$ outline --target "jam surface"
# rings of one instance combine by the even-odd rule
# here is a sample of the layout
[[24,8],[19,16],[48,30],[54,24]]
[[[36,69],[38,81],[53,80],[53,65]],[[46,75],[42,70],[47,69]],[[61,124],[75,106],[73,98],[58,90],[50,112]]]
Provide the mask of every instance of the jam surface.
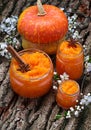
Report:
[[39,52],[34,52],[36,53],[25,53],[22,55],[21,56],[24,62],[28,64],[29,64],[30,68],[30,71],[28,71],[24,73],[23,74],[20,70],[19,72],[19,66],[17,62],[17,61],[14,60],[13,63],[14,61],[14,68],[20,76],[28,78],[37,78],[42,76],[48,72],[50,67],[50,62],[48,58],[43,54]]

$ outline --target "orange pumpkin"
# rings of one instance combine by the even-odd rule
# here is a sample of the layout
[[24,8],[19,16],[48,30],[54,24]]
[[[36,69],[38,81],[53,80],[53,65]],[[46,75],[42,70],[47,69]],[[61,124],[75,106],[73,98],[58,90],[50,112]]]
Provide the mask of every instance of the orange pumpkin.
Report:
[[45,51],[50,54],[52,54],[56,52],[58,44],[63,38],[67,32],[68,28],[68,21],[66,16],[62,10],[54,6],[50,5],[41,5],[40,0],[38,0],[37,5],[29,7],[23,11],[19,18],[18,23],[18,27],[17,25],[18,31],[22,37],[22,44],[23,48],[34,48],[41,49]]

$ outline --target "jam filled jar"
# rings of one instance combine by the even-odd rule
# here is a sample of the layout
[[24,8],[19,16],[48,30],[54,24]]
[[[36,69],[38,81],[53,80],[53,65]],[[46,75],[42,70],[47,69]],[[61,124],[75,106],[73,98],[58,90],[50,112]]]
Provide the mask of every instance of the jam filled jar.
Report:
[[19,67],[19,65],[15,59],[13,58],[12,57],[10,68],[10,80],[11,86],[14,91],[21,96],[29,98],[34,98],[42,96],[46,94],[50,89],[52,85],[53,70],[53,66],[52,62],[50,58],[45,52],[35,49],[26,49],[19,52],[19,53],[22,59],[25,63],[29,65],[30,69],[30,70],[26,72],[22,72]]
[[79,100],[80,91],[79,86],[79,85],[76,81],[72,80],[65,80],[67,81],[63,81],[59,86],[57,92],[56,100],[58,105],[64,109],[69,109],[70,107],[74,107],[77,103],[76,99],[77,100]]
[[59,46],[57,51],[56,60],[56,69],[59,75],[64,73],[65,72],[68,74],[70,79],[77,80],[81,77],[83,73],[84,63],[84,57],[82,45],[80,43],[76,42],[75,43],[71,41],[63,41]]

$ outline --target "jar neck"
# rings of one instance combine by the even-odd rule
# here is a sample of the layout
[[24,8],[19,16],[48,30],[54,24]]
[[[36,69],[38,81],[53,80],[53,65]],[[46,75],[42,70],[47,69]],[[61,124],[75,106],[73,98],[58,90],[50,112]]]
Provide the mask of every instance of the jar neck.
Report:
[[[64,52],[63,53],[60,49],[60,47],[62,43],[58,46],[57,54],[59,57],[63,57],[65,59],[66,57],[66,61],[68,59],[69,60],[70,59],[74,59],[75,57],[75,59],[82,56],[83,54],[83,48],[81,44],[79,42],[78,45],[80,46],[81,50],[78,54],[74,53],[66,53],[66,51]],[[70,52],[72,51],[71,49]],[[69,51],[68,49],[67,51]],[[65,48],[64,49],[65,51]]]

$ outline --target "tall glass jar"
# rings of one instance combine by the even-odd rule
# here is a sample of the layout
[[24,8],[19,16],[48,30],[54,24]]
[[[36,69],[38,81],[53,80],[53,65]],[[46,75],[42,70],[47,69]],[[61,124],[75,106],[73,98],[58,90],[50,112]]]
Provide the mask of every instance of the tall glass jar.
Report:
[[[19,67],[15,59],[13,58],[11,62],[10,69],[10,80],[11,86],[14,91],[21,96],[29,98],[34,98],[42,96],[47,93],[50,89],[52,85],[53,70],[53,66],[52,62],[50,58],[45,52],[35,49],[26,49],[19,52],[19,53],[25,62],[30,65],[30,71],[26,72],[23,73],[19,71],[20,70],[16,68],[20,68]],[[45,61],[44,65],[42,62],[43,58],[41,58],[41,56],[47,59]],[[33,54],[35,55],[35,57],[28,58]],[[37,53],[39,54],[36,58],[36,53]],[[27,54],[26,58],[25,56],[24,58],[25,54]],[[45,67],[46,65],[46,69]],[[39,66],[39,70],[38,68]],[[43,69],[44,67],[44,71]]]
[[80,92],[79,85],[76,81],[72,80],[68,80],[64,81],[59,85],[56,98],[57,104],[64,109],[70,109],[68,108],[73,107],[77,104],[77,100],[79,100]]
[[65,72],[69,75],[70,79],[74,79],[75,80],[79,79],[82,75],[83,74],[84,62],[84,58],[83,49],[81,44],[77,42],[77,43],[74,44],[76,45],[70,45],[68,41],[63,41],[59,46],[57,51],[56,60],[56,69],[59,75],[64,73]]

